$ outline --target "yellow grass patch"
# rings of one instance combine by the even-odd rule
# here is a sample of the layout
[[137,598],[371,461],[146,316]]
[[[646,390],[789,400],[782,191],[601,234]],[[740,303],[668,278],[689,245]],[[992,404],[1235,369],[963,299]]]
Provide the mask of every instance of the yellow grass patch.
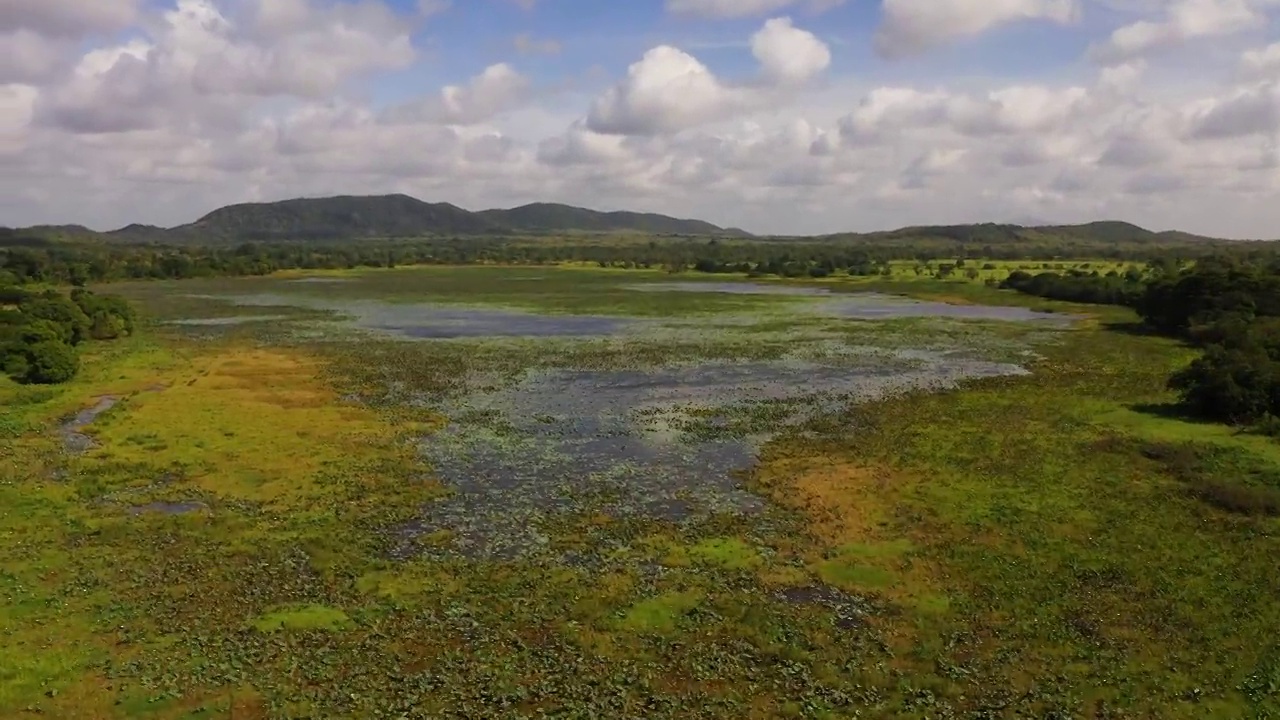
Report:
[[101,446],[85,459],[85,463],[126,463],[170,469],[197,488],[220,498],[258,502],[277,508],[304,506],[339,482],[376,482],[376,472],[363,469],[373,457],[390,453],[408,455],[408,446],[394,441],[398,430],[367,408],[344,403],[322,380],[320,362],[301,353],[272,349],[230,349],[196,357],[148,379],[149,390],[130,395],[120,407],[101,417],[89,430]]
[[[934,569],[914,551],[928,539],[899,531],[894,519],[897,498],[910,479],[881,467],[870,467],[829,458],[786,458],[764,464],[758,477],[775,501],[802,512],[809,520],[814,543],[802,555],[812,573],[826,583],[855,594],[876,596],[904,609],[906,617],[919,622],[947,614],[950,600],[936,588]],[[776,568],[765,581],[776,586],[796,578],[776,576]]]

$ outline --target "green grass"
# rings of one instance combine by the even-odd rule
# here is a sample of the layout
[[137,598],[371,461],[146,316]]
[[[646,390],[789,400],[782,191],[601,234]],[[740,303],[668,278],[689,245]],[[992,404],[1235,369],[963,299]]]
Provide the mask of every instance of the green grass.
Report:
[[681,619],[697,607],[703,599],[703,595],[698,589],[679,592],[669,592],[640,601],[626,610],[619,624],[623,629],[644,633],[673,633]]
[[322,630],[333,631],[345,629],[351,626],[351,619],[341,610],[321,605],[302,605],[276,609],[255,619],[250,623],[253,628],[260,632]]
[[763,561],[756,549],[750,545],[736,538],[714,538],[700,542],[689,549],[689,555],[697,562],[720,567],[729,570],[746,570],[758,567]]

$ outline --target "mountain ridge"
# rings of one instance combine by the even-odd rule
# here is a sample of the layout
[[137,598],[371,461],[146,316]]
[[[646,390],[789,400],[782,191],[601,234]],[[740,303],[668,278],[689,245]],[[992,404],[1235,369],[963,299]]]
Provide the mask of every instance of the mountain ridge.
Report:
[[420,237],[434,235],[507,235],[560,233],[608,233],[629,232],[662,235],[683,235],[751,237],[750,233],[734,228],[723,228],[702,220],[677,218],[660,214],[623,211],[601,211],[555,203],[533,203],[513,208],[471,211],[446,202],[431,203],[403,194],[363,196],[342,195],[263,202],[238,203],[218,208],[189,223],[168,228],[136,224],[99,234],[107,240],[131,242],[229,242],[291,240],[309,241]]
[[431,203],[403,194],[363,196],[342,195],[232,204],[210,211],[193,222],[168,228],[135,223],[108,232],[97,232],[80,225],[41,225],[9,231],[36,237],[103,240],[107,242],[162,244],[212,244],[267,241],[336,241],[437,236],[478,236],[629,233],[651,235],[870,242],[927,238],[973,244],[1002,244],[1051,239],[1066,241],[1132,243],[1227,241],[1178,231],[1153,231],[1127,222],[1106,220],[1073,225],[1022,225],[1011,223],[983,223],[913,226],[870,232],[847,232],[805,236],[757,236],[735,227],[724,228],[702,220],[630,211],[600,211],[560,203],[536,202],[516,207],[471,211],[446,202]]

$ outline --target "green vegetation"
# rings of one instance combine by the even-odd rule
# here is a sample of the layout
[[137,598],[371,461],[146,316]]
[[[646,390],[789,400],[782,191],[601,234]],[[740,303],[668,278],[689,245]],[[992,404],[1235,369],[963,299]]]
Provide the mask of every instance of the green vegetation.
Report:
[[1164,277],[1152,283],[1137,304],[1147,324],[1160,331],[1185,338],[1207,349],[1203,356],[1171,378],[1171,386],[1180,392],[1184,407],[1200,416],[1232,423],[1257,424],[1260,429],[1273,433],[1280,410],[1280,264],[1241,263],[1231,258],[1209,258],[1175,277]]
[[[583,268],[410,268],[113,285],[143,313],[137,329],[114,342],[92,342],[97,296],[78,294],[83,319],[57,341],[82,333],[79,375],[47,388],[0,381],[0,715],[97,718],[528,717],[777,717],[1271,717],[1280,712],[1280,580],[1273,565],[1280,543],[1280,448],[1272,438],[1178,415],[1167,378],[1198,355],[1183,339],[1143,332],[1132,308],[1060,302],[987,285],[1036,262],[986,259],[942,280],[910,260],[887,262],[888,273],[758,281],[770,288],[828,289],[829,294],[792,296],[638,291],[666,274]],[[631,321],[610,335],[404,338],[359,329],[414,318],[444,301],[485,321],[514,307],[566,323],[581,314]],[[961,303],[1049,308],[1071,321],[991,322],[932,316],[870,319],[823,314],[820,309],[869,288]],[[1031,370],[909,392],[840,394],[840,381],[939,367],[928,351]],[[633,389],[648,401],[633,414],[657,455],[627,454],[636,437],[605,421]],[[110,397],[117,401],[79,429],[93,441],[82,453],[68,448],[64,421]],[[720,412],[723,388],[761,388],[779,395]],[[764,436],[751,460],[719,473],[746,437]],[[1092,259],[1049,271],[1124,272],[1127,265]],[[641,502],[669,486],[678,490],[657,510]],[[653,484],[667,467],[688,470],[673,485]],[[555,481],[521,484],[510,467]],[[227,321],[219,324],[166,325],[167,320]],[[729,476],[734,493],[708,491]],[[367,314],[342,321],[342,305]],[[494,476],[496,489],[467,481]]]
[[65,382],[74,377],[79,369],[79,360],[75,347],[89,340],[113,340],[130,334],[134,327],[134,314],[127,302],[117,297],[99,296],[78,287],[69,297],[53,290],[38,293],[0,289],[0,301],[9,305],[0,307],[0,370],[17,382],[29,384],[55,384]]
[[[220,208],[193,223],[168,229],[137,224],[102,234],[77,226],[47,226],[0,230],[0,283],[85,283],[137,279],[259,275],[290,269],[344,269],[417,265],[586,263],[604,268],[687,270],[795,278],[927,276],[942,280],[1002,280],[1001,263],[1016,261],[1018,272],[1093,273],[1102,265],[1118,261],[1174,263],[1221,252],[1248,259],[1271,252],[1257,242],[1227,242],[1175,232],[1154,232],[1125,223],[1105,222],[1073,226],[1028,227],[996,224],[910,227],[892,231],[809,237],[755,237],[735,228],[725,229],[702,221],[631,212],[602,212],[541,202],[512,209],[471,212],[446,203],[430,204],[402,195],[367,197],[348,196],[236,205]],[[1128,280],[1133,267],[1104,269]]]
[[335,631],[346,629],[352,624],[349,617],[340,610],[320,605],[303,605],[301,606],[288,606],[274,610],[252,621],[252,627],[261,632],[318,630]]

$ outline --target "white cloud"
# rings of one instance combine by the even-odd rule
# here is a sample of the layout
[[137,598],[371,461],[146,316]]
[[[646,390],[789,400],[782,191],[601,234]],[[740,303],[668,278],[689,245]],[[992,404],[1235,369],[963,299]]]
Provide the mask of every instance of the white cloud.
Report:
[[1186,113],[1191,137],[1212,139],[1235,138],[1259,134],[1268,135],[1280,133],[1280,86],[1275,83],[1266,83],[1261,85],[1237,90],[1227,97],[1210,99],[1197,104]]
[[499,63],[490,66],[473,78],[465,85],[450,85],[441,89],[438,97],[394,108],[387,113],[388,119],[394,122],[411,122],[422,121],[439,123],[468,125],[485,121],[520,104],[526,99],[529,89],[529,80],[505,63]]
[[883,0],[884,21],[876,36],[876,49],[885,56],[898,57],[915,54],[957,39],[976,36],[999,26],[1018,21],[1040,20],[1066,24],[1075,21],[1080,13],[1079,0]]
[[88,52],[69,81],[53,88],[41,98],[40,112],[49,122],[76,132],[118,132],[184,121],[231,123],[246,97],[289,96],[319,98],[336,92],[348,81],[370,71],[404,67],[416,56],[409,40],[410,26],[381,4],[339,4],[320,8],[305,0],[256,0],[249,20],[238,26],[208,0],[179,0],[174,8],[164,13],[151,38]]
[[679,131],[720,117],[745,104],[746,97],[743,91],[726,86],[704,65],[694,57],[676,48],[664,45],[651,49],[638,61],[629,67],[626,78],[595,101],[587,117],[587,127],[596,132],[641,135]]
[[653,48],[628,68],[627,77],[595,100],[586,119],[586,126],[597,132],[630,135],[650,135],[676,132],[724,118],[733,113],[757,108],[776,98],[775,90],[804,84],[826,69],[832,59],[827,46],[810,32],[795,27],[788,17],[767,20],[751,39],[751,49],[760,66],[763,83],[757,85],[735,84],[721,79],[695,57],[675,47],[664,45]]
[[67,37],[77,37],[89,34],[109,32],[125,27],[137,17],[139,0],[0,0],[0,33],[24,29],[48,36]]
[[771,80],[783,83],[805,82],[827,68],[831,61],[831,55],[826,45],[810,32],[794,27],[790,18],[769,19],[751,39],[752,53],[760,63],[765,76]]
[[21,29],[0,35],[0,84],[14,82],[39,82],[50,78],[62,70],[72,61],[73,46],[65,40],[47,38],[30,30]]
[[1141,20],[1115,29],[1106,42],[1093,46],[1091,53],[1095,59],[1104,63],[1119,63],[1160,48],[1176,45],[1195,39],[1229,35],[1265,25],[1267,18],[1263,9],[1274,0],[1172,0],[1168,5],[1162,18],[1158,20]]
[[28,85],[16,84],[0,85],[0,158],[16,154],[23,149],[34,110],[34,104],[37,94],[36,88]]
[[[886,66],[862,61],[843,68],[821,40],[780,16],[699,58],[672,42],[638,54],[630,67],[601,66],[576,35],[552,61],[518,56],[552,50],[541,35],[514,42],[510,32],[465,39],[489,67],[459,72],[454,40],[431,32],[432,25],[474,10],[465,2],[418,34],[428,3],[396,12],[383,0],[149,0],[139,19],[123,26],[93,14],[73,18],[30,4],[44,15],[4,16],[0,59],[0,222],[80,222],[103,228],[135,221],[177,225],[225,203],[319,194],[401,192],[479,209],[542,200],[698,217],[766,232],[825,232],[931,223],[1041,218],[1058,223],[1117,217],[1152,226],[1238,236],[1274,235],[1280,224],[1280,51],[1240,18],[1272,15],[1275,0],[1089,0],[1109,8],[1069,32],[1109,44],[1115,31],[1144,21],[1120,55],[1091,70],[1050,55],[1013,66],[986,55],[977,66],[940,67],[925,57]],[[972,46],[946,60],[984,53],[983,33],[1020,20],[1042,21],[1046,31],[1075,17],[1075,4],[1027,0],[888,0],[879,42],[898,56],[970,37]],[[840,38],[847,28],[835,14],[824,18],[823,37]],[[739,3],[710,4],[713,14],[755,13]],[[815,10],[815,3],[796,0],[787,11]],[[1020,43],[1011,32],[997,44]]]
[[666,7],[669,13],[724,18],[749,16],[775,12],[792,4],[795,0],[666,0]]
[[1240,62],[1240,68],[1246,76],[1257,78],[1271,78],[1280,79],[1280,42],[1276,42],[1265,47],[1246,51],[1242,56]]

